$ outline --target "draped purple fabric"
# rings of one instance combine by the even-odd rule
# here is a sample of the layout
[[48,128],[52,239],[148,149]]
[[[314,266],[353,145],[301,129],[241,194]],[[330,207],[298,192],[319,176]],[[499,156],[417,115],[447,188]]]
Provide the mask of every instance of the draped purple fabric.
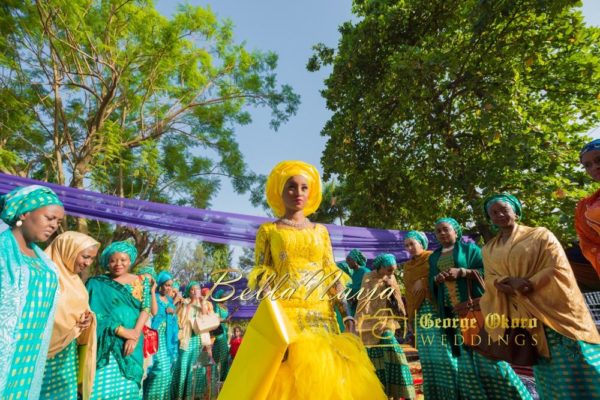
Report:
[[[256,232],[260,224],[272,220],[268,218],[193,208],[117,197],[90,191],[73,188],[0,173],[0,194],[4,194],[16,187],[36,184],[46,186],[55,191],[65,206],[66,212],[72,216],[81,217],[175,235],[186,236],[209,242],[253,247]],[[407,260],[408,254],[403,247],[404,231],[375,229],[370,228],[332,225],[326,225],[329,232],[336,257],[342,257],[353,248],[358,248],[369,258],[373,258],[378,254],[383,252],[395,254],[399,262]]]

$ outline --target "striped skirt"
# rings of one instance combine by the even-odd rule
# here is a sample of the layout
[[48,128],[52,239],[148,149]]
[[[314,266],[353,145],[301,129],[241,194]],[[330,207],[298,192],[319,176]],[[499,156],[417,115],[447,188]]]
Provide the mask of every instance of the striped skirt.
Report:
[[77,400],[78,378],[78,365],[77,344],[75,339],[70,344],[52,358],[48,358],[46,363],[42,387],[40,395],[40,399],[44,400],[46,399]]
[[392,331],[388,330],[384,334],[378,345],[373,347],[367,347],[367,352],[376,370],[376,375],[384,386],[384,390],[387,396],[395,398],[415,399],[416,394],[409,365],[405,355],[401,347],[395,337]]
[[536,389],[542,400],[553,399],[570,400],[600,398],[600,345],[587,343],[570,339],[546,327],[545,332],[550,352],[551,359],[540,358],[538,365],[534,366],[534,374],[536,382]]

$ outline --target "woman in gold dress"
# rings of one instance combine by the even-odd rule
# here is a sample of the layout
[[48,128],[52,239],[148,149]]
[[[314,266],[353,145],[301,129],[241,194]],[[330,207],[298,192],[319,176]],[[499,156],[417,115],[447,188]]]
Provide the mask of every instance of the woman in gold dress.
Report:
[[[325,226],[311,222],[306,218],[317,209],[321,201],[321,180],[315,167],[301,161],[283,161],[275,167],[268,178],[266,188],[267,200],[279,220],[261,225],[257,233],[255,249],[256,265],[249,277],[249,287],[254,288],[262,287],[271,290],[270,299],[277,299],[278,305],[297,334],[291,340],[282,361],[270,366],[272,374],[266,370],[261,379],[260,395],[252,394],[252,399],[348,399],[385,399],[386,395],[365,350],[358,337],[354,333],[354,322],[351,316],[344,317],[346,333],[340,333],[334,310],[334,297],[345,289],[339,280],[341,272],[335,265],[329,234]],[[258,368],[255,361],[265,356],[259,345],[248,333],[241,346],[220,398],[234,398],[235,388],[228,392],[226,387],[237,388],[250,384],[242,374],[236,372],[248,369],[236,367],[236,363],[254,363],[247,368]],[[256,316],[248,327],[248,332],[258,327],[259,322]],[[348,310],[347,303],[342,301],[341,309]],[[276,337],[276,332],[272,331],[264,333]]]

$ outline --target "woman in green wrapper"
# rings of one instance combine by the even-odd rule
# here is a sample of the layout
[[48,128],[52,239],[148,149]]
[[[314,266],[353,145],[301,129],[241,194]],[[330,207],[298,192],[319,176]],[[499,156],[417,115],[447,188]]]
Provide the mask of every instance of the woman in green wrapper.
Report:
[[[522,217],[522,206],[517,198],[509,194],[498,194],[485,200],[484,211],[487,217],[500,231],[498,235],[487,243],[483,249],[486,291],[480,303],[484,315],[492,313],[514,319],[538,322],[527,329],[536,339],[536,348],[540,358],[534,368],[536,388],[541,399],[583,399],[600,398],[600,336],[576,282],[573,272],[561,244],[550,231],[542,227],[532,228],[517,223]],[[504,334],[504,329],[485,326],[490,336],[494,338]]]
[[435,321],[439,316],[434,305],[429,289],[428,281],[429,273],[429,258],[432,252],[427,250],[429,243],[426,234],[416,231],[409,231],[405,237],[404,243],[405,249],[409,252],[411,259],[403,264],[404,278],[406,293],[408,320],[413,329],[423,376],[423,392],[426,399],[431,400],[442,400],[458,398],[456,381],[457,371],[457,360],[452,355],[450,347],[442,338],[441,332],[438,328],[419,325],[420,318],[428,318]]
[[[228,331],[228,325],[227,321],[229,316],[229,312],[226,303],[223,301],[213,301],[214,310],[221,321],[221,331],[218,335],[214,335],[214,341],[212,351],[213,357],[218,370],[218,374],[220,381],[225,381],[228,372],[229,360]],[[222,298],[225,290],[219,289],[212,296],[213,300],[218,300]]]
[[212,357],[212,344],[210,334],[206,332],[200,332],[198,323],[202,316],[214,313],[212,305],[209,300],[204,298],[199,283],[192,280],[186,287],[186,295],[189,299],[188,303],[183,305],[178,312],[179,328],[179,354],[172,381],[172,398],[176,400],[190,400],[201,399],[216,394],[216,374],[211,374],[213,385],[209,388],[207,384],[207,366],[215,366]]
[[99,261],[100,266],[108,270],[107,274],[90,278],[86,285],[89,293],[91,310],[97,315],[97,368],[92,398],[100,400],[119,399],[141,399],[141,386],[143,375],[143,337],[142,330],[150,313],[151,297],[149,280],[129,273],[130,266],[134,263],[137,257],[137,250],[132,244],[122,241],[113,243],[102,252]]
[[350,308],[351,316],[354,316],[358,302],[357,295],[361,287],[364,276],[371,271],[366,266],[367,259],[359,249],[352,249],[345,259],[351,271],[351,280],[350,289],[348,297],[348,301]]
[[51,260],[35,243],[44,242],[56,231],[64,216],[64,210],[62,204],[54,192],[47,188],[35,185],[15,189],[0,198],[0,219],[9,226],[0,235],[0,399],[38,399],[41,389],[46,358],[52,333],[52,328],[57,298],[58,279],[56,266]]
[[[367,348],[367,352],[376,369],[376,374],[383,385],[386,394],[390,399],[399,400],[400,398],[413,399],[416,395],[412,377],[406,357],[401,347],[395,337],[395,332],[400,326],[396,317],[405,317],[406,314],[402,300],[399,286],[394,274],[396,267],[396,260],[393,254],[380,254],[375,259],[373,263],[374,270],[365,275],[361,287],[364,293],[369,293],[370,295],[359,301],[356,311],[356,318],[361,339]],[[376,318],[372,317],[379,311],[384,311],[384,315]]]
[[[447,318],[458,318],[453,310],[456,305],[468,300],[467,279],[471,280],[472,297],[481,297],[484,289],[480,286],[475,278],[476,273],[483,274],[483,265],[480,248],[474,243],[462,241],[462,230],[457,221],[452,218],[442,218],[435,222],[435,234],[442,247],[435,250],[429,258],[429,287],[437,306],[439,315],[442,319]],[[462,344],[459,329],[450,327],[442,330],[446,341],[452,348],[452,352],[457,359],[457,375],[456,379],[458,398],[475,399],[532,399],[524,385],[508,363],[501,361],[493,361],[486,358]]]
[[155,295],[157,301],[158,309],[156,314],[152,320],[152,329],[158,330],[159,338],[159,345],[158,352],[154,355],[152,366],[144,383],[144,400],[168,400],[170,397],[170,388],[172,377],[172,368],[173,364],[176,360],[179,346],[178,339],[178,324],[176,312],[176,308],[170,296],[173,280],[172,275],[166,271],[161,271],[158,276],[156,282],[158,286],[158,291]]

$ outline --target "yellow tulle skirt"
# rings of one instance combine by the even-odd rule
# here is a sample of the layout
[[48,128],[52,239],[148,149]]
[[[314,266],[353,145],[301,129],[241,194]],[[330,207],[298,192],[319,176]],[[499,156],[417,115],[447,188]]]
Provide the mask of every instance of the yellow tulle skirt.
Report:
[[[387,398],[373,366],[361,341],[355,334],[331,332],[332,326],[337,330],[334,318],[329,324],[327,318],[309,327],[297,318],[303,313],[299,307],[295,311],[276,301],[263,300],[249,325],[241,345],[219,396],[219,400],[289,400],[378,400]],[[291,322],[290,315],[294,317],[295,323]],[[316,308],[311,308],[305,314]]]
[[387,399],[386,395],[363,345],[357,336],[346,333],[339,334],[319,333],[308,331],[299,334],[295,341],[289,345],[286,360],[281,363],[267,397],[270,400],[285,400],[289,399],[300,400],[316,399],[329,400],[346,400]]

